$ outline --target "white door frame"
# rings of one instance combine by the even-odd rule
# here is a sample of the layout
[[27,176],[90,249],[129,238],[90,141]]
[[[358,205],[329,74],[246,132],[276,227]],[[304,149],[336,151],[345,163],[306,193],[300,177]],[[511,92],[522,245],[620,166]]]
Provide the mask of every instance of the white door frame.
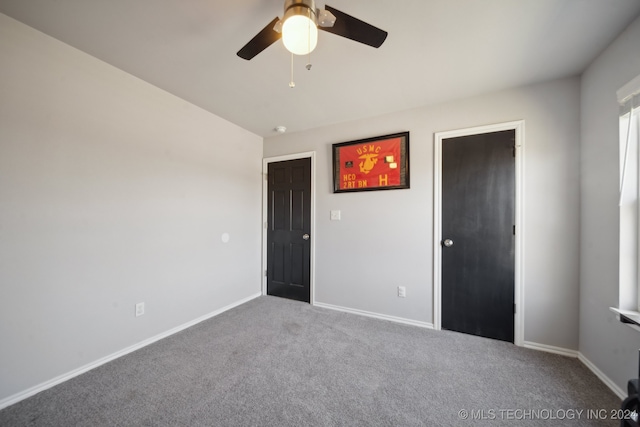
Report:
[[267,262],[267,239],[268,217],[268,167],[269,163],[306,158],[311,158],[311,231],[310,254],[310,304],[315,305],[315,201],[316,197],[315,170],[315,152],[303,152],[292,154],[267,158],[263,158],[263,186],[262,197],[263,201],[262,220],[262,294],[267,296],[267,282],[266,278]]
[[442,198],[442,143],[443,139],[508,130],[515,130],[515,143],[516,147],[515,164],[515,224],[516,228],[515,243],[514,297],[516,305],[516,312],[514,318],[514,345],[524,346],[524,225],[524,132],[525,124],[524,120],[516,121],[436,133],[434,135],[434,211],[433,268],[433,319],[434,329],[441,330],[442,288],[441,273],[442,245],[442,218],[441,214]]

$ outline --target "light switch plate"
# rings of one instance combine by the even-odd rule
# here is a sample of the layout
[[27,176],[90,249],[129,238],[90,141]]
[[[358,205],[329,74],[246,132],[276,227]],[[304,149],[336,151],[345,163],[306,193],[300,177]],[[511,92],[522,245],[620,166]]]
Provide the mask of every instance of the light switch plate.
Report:
[[339,210],[331,210],[330,213],[330,219],[333,221],[337,221],[341,220],[341,211]]

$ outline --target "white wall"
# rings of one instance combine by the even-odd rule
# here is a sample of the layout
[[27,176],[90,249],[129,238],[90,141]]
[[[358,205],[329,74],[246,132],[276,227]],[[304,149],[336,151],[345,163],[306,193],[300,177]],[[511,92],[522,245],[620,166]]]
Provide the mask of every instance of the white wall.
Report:
[[640,333],[618,322],[607,307],[618,306],[618,254],[619,214],[618,208],[619,186],[619,143],[617,90],[640,73],[640,19],[636,19],[584,72],[581,83],[581,156],[580,160],[581,182],[581,203],[580,338],[580,352],[595,365],[619,387],[626,391],[626,381],[638,376],[638,350],[640,346]]
[[[262,138],[0,14],[0,249],[0,400],[238,301],[260,292],[261,174]],[[146,315],[134,318],[134,303],[146,302]],[[219,237],[227,231],[231,240],[224,245]]]
[[[433,145],[435,132],[524,119],[526,144],[525,163],[525,341],[573,350],[578,350],[579,248],[579,79],[574,77],[429,107],[265,139],[264,157],[316,150],[317,179],[316,222],[316,302],[324,303],[427,323],[432,323]],[[392,133],[410,130],[411,189],[405,190],[332,194],[331,144]],[[329,221],[329,211],[338,208],[342,211],[342,221]],[[403,299],[396,296],[397,285],[407,286],[407,297]]]

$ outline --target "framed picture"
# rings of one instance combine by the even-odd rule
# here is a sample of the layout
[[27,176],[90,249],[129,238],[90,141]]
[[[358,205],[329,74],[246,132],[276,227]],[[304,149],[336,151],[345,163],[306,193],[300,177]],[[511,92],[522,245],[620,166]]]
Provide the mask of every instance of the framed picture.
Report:
[[394,134],[348,142],[333,144],[333,177],[334,193],[377,190],[400,189],[410,188],[409,173],[409,132]]

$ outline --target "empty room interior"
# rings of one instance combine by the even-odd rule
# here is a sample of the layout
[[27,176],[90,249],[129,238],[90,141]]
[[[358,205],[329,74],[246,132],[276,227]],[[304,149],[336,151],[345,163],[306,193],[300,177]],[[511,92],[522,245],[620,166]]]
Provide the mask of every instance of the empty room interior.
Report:
[[[640,377],[639,248],[640,0],[500,0],[314,1],[309,0],[183,1],[0,0],[0,424],[14,425],[132,425],[454,425],[463,415],[479,422],[542,420],[563,413],[562,422],[617,426],[613,411],[629,396],[628,381]],[[288,42],[290,18],[304,18],[304,43]],[[127,393],[135,378],[145,378],[144,391]],[[485,383],[499,391],[473,393]],[[182,393],[161,391],[184,384]]]

